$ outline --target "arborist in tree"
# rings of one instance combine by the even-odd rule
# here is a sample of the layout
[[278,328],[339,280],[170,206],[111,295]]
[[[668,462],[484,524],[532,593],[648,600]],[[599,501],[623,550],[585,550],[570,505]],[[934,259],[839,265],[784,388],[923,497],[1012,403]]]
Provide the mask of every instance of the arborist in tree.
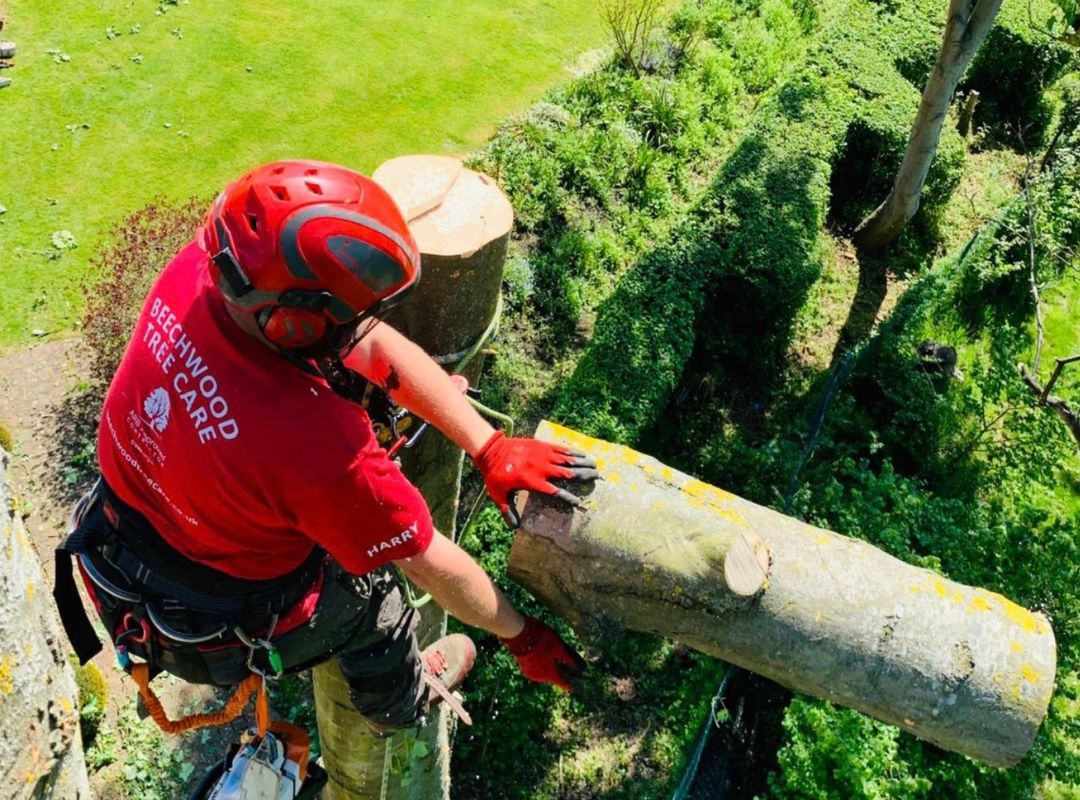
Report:
[[373,383],[393,401],[437,427],[470,455],[507,520],[516,524],[515,495],[520,491],[549,493],[575,504],[578,500],[552,481],[596,478],[595,465],[581,454],[531,439],[508,438],[475,412],[457,382],[419,348],[381,318],[415,286],[422,270],[417,246],[392,198],[372,180],[346,168],[320,162],[288,161],[261,166],[233,183],[216,199],[196,240],[178,253],[153,285],[105,401],[97,445],[102,478],[73,514],[73,531],[57,553],[57,597],[66,628],[83,662],[100,648],[73,589],[72,554],[122,662],[147,661],[151,674],[164,670],[192,682],[231,686],[251,673],[288,674],[336,657],[350,685],[353,702],[377,733],[412,725],[462,681],[475,659],[475,645],[462,633],[444,637],[420,653],[414,633],[419,613],[407,603],[393,565],[459,620],[497,635],[514,655],[525,677],[571,690],[584,664],[548,625],[517,612],[472,557],[434,529],[426,503],[379,442],[361,401]]

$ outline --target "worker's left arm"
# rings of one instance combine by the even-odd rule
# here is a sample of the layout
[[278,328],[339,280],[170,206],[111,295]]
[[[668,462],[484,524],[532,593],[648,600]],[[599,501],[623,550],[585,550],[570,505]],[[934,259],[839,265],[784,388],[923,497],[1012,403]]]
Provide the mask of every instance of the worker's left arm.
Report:
[[495,432],[493,427],[477,413],[451,378],[425,351],[386,322],[378,322],[364,335],[344,363],[384,390],[392,400],[436,427],[472,457],[478,453]]
[[448,374],[422,349],[387,323],[381,322],[374,325],[361,339],[346,361],[347,365],[385,390],[392,400],[433,425],[469,454],[483,475],[487,489],[512,527],[521,523],[513,500],[517,492],[523,490],[553,495],[572,505],[578,504],[578,497],[551,483],[559,479],[594,480],[597,476],[594,461],[561,446],[530,439],[505,437],[482,418]]

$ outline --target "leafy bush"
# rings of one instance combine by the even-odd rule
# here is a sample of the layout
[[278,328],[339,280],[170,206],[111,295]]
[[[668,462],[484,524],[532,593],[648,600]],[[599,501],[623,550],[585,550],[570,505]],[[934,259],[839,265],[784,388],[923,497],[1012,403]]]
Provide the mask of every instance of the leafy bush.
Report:
[[107,237],[107,244],[97,253],[95,264],[101,280],[87,290],[87,304],[83,324],[84,339],[90,354],[90,375],[102,389],[109,384],[119,363],[140,311],[142,302],[158,272],[193,238],[209,203],[192,198],[179,206],[158,200],[129,216]]
[[[799,700],[789,710],[779,769],[770,779],[772,798],[863,797],[1008,800],[1037,796],[1045,783],[1049,797],[1080,781],[1080,762],[1074,745],[1080,729],[1075,713],[1080,659],[1080,582],[1074,509],[1078,493],[1063,477],[1076,458],[1075,446],[1058,421],[1042,411],[1016,374],[1015,363],[1031,358],[1031,298],[1018,289],[1026,282],[1025,251],[1017,226],[1027,207],[1021,202],[959,255],[943,262],[909,291],[852,379],[850,394],[838,400],[795,502],[799,514],[811,522],[864,538],[906,560],[935,567],[956,580],[998,591],[1051,617],[1058,645],[1059,682],[1047,719],[1029,755],[1014,769],[998,770],[940,751],[909,736],[818,701]],[[1076,177],[1069,152],[1033,190],[1041,234],[1036,243],[1041,262],[1050,266],[1064,242],[1076,242]],[[918,368],[917,347],[927,339],[956,346],[964,381],[929,375]],[[1002,281],[1017,283],[1017,292],[1002,292]],[[788,452],[770,445],[768,453]]]
[[1053,115],[1053,107],[1043,91],[1065,72],[1073,56],[1069,46],[1050,37],[1039,23],[1050,18],[1053,12],[1053,4],[1047,0],[1033,0],[1029,3],[1004,4],[996,22],[974,59],[961,85],[963,91],[977,90],[981,95],[976,114],[976,124],[989,125],[1005,142],[1022,143],[1031,150],[1043,143]]
[[[866,3],[852,3],[811,57],[808,64],[771,94],[738,147],[731,153],[709,191],[663,245],[640,259],[600,310],[591,346],[558,396],[554,414],[567,423],[604,438],[633,443],[659,419],[691,358],[714,366],[718,383],[735,383],[759,393],[778,375],[792,335],[793,320],[821,271],[821,233],[836,190],[839,213],[853,224],[884,197],[903,155],[920,94],[893,66],[888,14],[876,15]],[[930,217],[958,183],[964,159],[964,145],[954,130],[943,134],[940,152],[928,177],[923,221]]]

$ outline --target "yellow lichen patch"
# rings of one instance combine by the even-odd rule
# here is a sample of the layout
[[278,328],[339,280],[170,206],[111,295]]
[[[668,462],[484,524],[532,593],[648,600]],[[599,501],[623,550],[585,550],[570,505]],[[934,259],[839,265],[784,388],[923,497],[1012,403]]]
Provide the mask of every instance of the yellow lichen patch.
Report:
[[608,472],[603,476],[606,481],[617,484],[621,482],[622,478],[622,474],[619,472]]
[[14,690],[15,685],[13,672],[14,660],[11,655],[4,655],[0,660],[0,693],[5,694],[11,694]]
[[604,473],[608,466],[607,460],[603,457],[595,459],[597,469],[600,473]]
[[1010,646],[1012,651],[1017,654],[1022,653],[1024,649],[1022,644],[1018,642],[1013,641]]
[[909,587],[909,592],[913,594],[917,594],[921,592],[921,587],[917,584]]
[[995,673],[992,678],[994,683],[998,684],[1002,683],[1003,679],[1000,673]]
[[1024,664],[1021,668],[1021,673],[1024,679],[1031,683],[1037,683],[1039,679],[1038,673],[1028,664]]
[[988,611],[992,608],[986,598],[980,595],[976,595],[972,600],[970,606],[971,606],[970,611],[981,611],[983,612]]
[[27,601],[33,601],[36,589],[34,582],[31,580],[27,582],[24,592]]
[[1016,604],[999,594],[991,594],[992,599],[999,603],[1007,618],[1012,622],[1028,631],[1040,634],[1049,633],[1049,625],[1028,610]]
[[70,714],[74,712],[75,708],[73,703],[70,698],[64,697],[60,697],[58,701],[61,708],[66,714]]
[[934,580],[934,588],[938,595],[942,597],[948,597],[948,590],[944,583],[940,579]]
[[715,503],[724,504],[738,498],[731,493],[725,491],[696,479],[691,479],[681,488],[684,492],[692,497],[702,498]]
[[955,592],[952,596],[952,601],[955,603],[960,604],[964,601],[963,595],[959,592]]
[[825,545],[830,543],[831,539],[829,536],[821,532],[817,537],[816,542],[819,545]]
[[663,511],[667,506],[667,501],[660,499],[654,501],[651,505],[651,510],[655,512]]
[[603,440],[596,439],[585,435],[579,432],[552,422],[548,421],[553,437],[572,448],[589,453],[607,452],[616,448],[617,446]]

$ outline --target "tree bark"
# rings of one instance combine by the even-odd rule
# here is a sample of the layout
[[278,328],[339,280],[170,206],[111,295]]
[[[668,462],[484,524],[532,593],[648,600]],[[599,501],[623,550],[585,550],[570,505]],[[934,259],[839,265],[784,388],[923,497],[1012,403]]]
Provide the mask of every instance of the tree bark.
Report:
[[[493,180],[464,168],[458,159],[438,156],[405,156],[382,164],[372,176],[392,195],[403,212],[422,254],[422,278],[410,299],[393,315],[392,322],[452,372],[461,371],[473,384],[478,380],[483,362],[479,355],[462,368],[461,360],[489,328],[497,311],[504,265],[513,217],[510,205]],[[315,669],[315,692],[321,741],[330,779],[325,795],[328,800],[449,800],[450,720],[445,707],[439,707],[419,735],[427,755],[418,756],[409,736],[400,735],[382,741],[371,736],[349,700],[348,687],[335,661]],[[434,428],[427,430],[412,449],[401,450],[402,469],[424,495],[437,529],[453,538],[458,508],[463,452]],[[446,633],[446,613],[433,602],[424,606],[418,636],[422,647]]]
[[45,586],[41,568],[6,481],[7,453],[0,447],[0,725],[5,733],[0,736],[0,795],[17,800],[53,798],[57,800],[89,800],[90,793],[79,732],[78,695],[53,608],[52,596]]
[[[597,457],[602,478],[581,511],[567,510],[542,497],[530,497],[509,560],[510,574],[589,637],[626,628],[665,636],[767,677],[791,689],[852,707],[943,747],[999,766],[1012,766],[1026,754],[1047,711],[1056,673],[1056,644],[1046,617],[1027,611],[998,594],[963,585],[899,561],[868,544],[819,529],[701,483],[646,456],[545,422],[536,437],[562,443]],[[735,551],[724,543],[741,539],[756,556],[743,564],[769,564],[762,590],[751,596],[730,592],[723,579]],[[711,517],[711,532],[686,520]]]
[[897,237],[918,209],[921,191],[937,148],[941,132],[953,94],[960,79],[991,27],[1003,0],[950,0],[949,13],[938,58],[925,87],[904,158],[889,195],[881,205],[857,227],[853,238],[856,246],[870,253],[878,252]]

